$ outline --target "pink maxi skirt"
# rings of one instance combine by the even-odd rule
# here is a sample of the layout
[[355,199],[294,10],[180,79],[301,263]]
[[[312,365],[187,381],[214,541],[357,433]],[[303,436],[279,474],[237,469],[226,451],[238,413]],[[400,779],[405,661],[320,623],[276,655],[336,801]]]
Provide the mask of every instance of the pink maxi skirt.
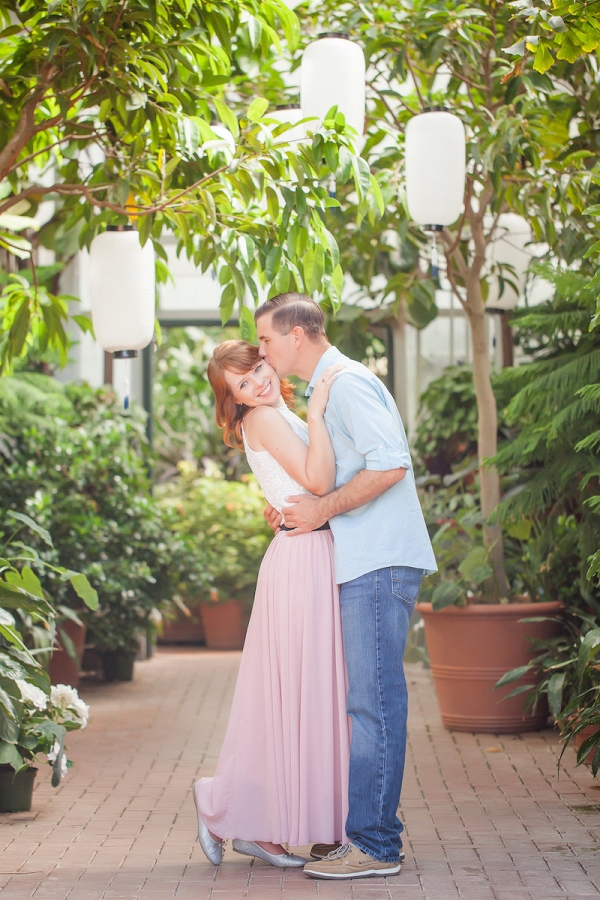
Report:
[[292,538],[281,532],[274,538],[261,564],[253,607],[232,704],[228,726],[214,777],[201,779],[196,792],[200,813],[210,831],[219,837],[289,844],[294,847],[311,843],[344,840],[347,803],[350,725],[346,713],[346,683],[338,592],[333,569],[333,545],[330,531],[318,531]]

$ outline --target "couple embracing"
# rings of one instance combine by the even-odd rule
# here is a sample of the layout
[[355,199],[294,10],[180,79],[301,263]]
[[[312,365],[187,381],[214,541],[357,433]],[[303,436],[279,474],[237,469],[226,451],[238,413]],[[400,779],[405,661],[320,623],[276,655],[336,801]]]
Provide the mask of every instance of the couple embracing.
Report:
[[[225,839],[232,839],[232,849],[280,867],[302,867],[311,878],[337,879],[398,874],[404,856],[400,834],[404,828],[397,815],[406,749],[407,695],[403,661],[408,625],[423,575],[435,570],[435,561],[416,491],[405,431],[393,399],[379,379],[364,366],[344,356],[326,340],[322,309],[306,295],[286,292],[267,301],[255,313],[260,346],[230,340],[216,347],[207,372],[215,394],[217,419],[229,446],[242,446],[270,506],[269,520],[277,532],[262,563],[227,730],[214,777],[197,780],[194,789],[200,844],[211,863],[221,864]],[[309,382],[307,426],[291,411],[292,389],[285,379],[291,373]],[[310,862],[285,850],[282,844],[297,847],[313,843]]]

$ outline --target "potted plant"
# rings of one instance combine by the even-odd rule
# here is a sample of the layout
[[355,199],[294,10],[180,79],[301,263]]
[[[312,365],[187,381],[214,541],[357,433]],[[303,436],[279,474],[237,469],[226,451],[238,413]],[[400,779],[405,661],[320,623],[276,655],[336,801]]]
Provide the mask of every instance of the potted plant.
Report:
[[221,476],[202,475],[189,463],[179,463],[180,478],[160,487],[162,502],[176,515],[175,526],[178,534],[195,543],[199,554],[194,565],[197,573],[204,572],[204,582],[197,581],[198,597],[207,646],[214,649],[236,649],[242,646],[253,598],[258,570],[272,534],[263,517],[264,498],[253,476],[243,476],[241,481],[227,481]]
[[[522,578],[512,594],[498,602],[485,591],[492,572],[482,539],[481,516],[471,490],[467,491],[462,501],[455,504],[454,516],[437,519],[433,543],[439,567],[439,572],[425,580],[416,609],[424,619],[427,646],[443,724],[451,730],[499,733],[517,733],[545,727],[548,715],[547,704],[541,703],[534,709],[527,705],[523,695],[508,688],[494,689],[503,673],[528,665],[535,653],[533,641],[551,638],[559,634],[562,626],[559,617],[564,605],[530,576],[530,592],[522,592]],[[520,546],[529,542],[512,538]]]
[[[43,561],[35,549],[15,540],[17,532],[13,532],[4,549],[0,574],[0,812],[30,809],[37,754],[44,754],[53,768],[52,785],[57,786],[70,763],[66,758],[65,737],[67,731],[86,726],[89,709],[78,696],[76,689],[67,685],[51,686],[49,677],[37,658],[34,650],[27,646],[28,632],[27,622],[31,622],[51,632],[56,611],[35,570],[43,577],[50,571],[63,581],[69,581],[83,601],[92,609],[97,603],[97,596],[84,575]],[[13,512],[8,516],[21,527],[26,524],[53,550],[52,542],[48,533],[25,515]]]
[[561,760],[567,745],[573,740],[577,747],[577,764],[586,763],[591,764],[594,776],[600,767],[600,666],[598,662],[600,651],[600,630],[599,626],[600,604],[589,597],[585,608],[571,607],[564,612],[564,630],[554,638],[536,643],[537,654],[528,664],[506,673],[497,684],[501,687],[525,680],[512,694],[525,694],[527,705],[534,710],[542,698],[546,699],[553,718],[560,728],[564,743]]
[[[56,579],[51,591],[57,608],[64,612],[56,627],[66,649],[55,656],[69,656],[68,609],[87,624],[87,641],[103,655],[109,678],[132,678],[133,660],[139,646],[139,636],[153,631],[155,610],[174,593],[178,554],[183,550],[153,496],[148,470],[152,459],[145,434],[144,414],[134,405],[129,415],[124,417],[113,393],[80,385],[62,386],[56,416],[43,415],[55,392],[52,379],[39,375],[35,380],[35,393],[27,378],[25,391],[19,380],[20,404],[13,403],[15,391],[0,390],[0,455],[3,465],[3,491],[0,500],[0,512],[9,508],[25,508],[52,534],[64,564],[87,575],[98,587],[99,603],[96,612],[81,619],[81,603],[69,584]],[[39,535],[32,535],[32,543],[45,559],[53,560]]]

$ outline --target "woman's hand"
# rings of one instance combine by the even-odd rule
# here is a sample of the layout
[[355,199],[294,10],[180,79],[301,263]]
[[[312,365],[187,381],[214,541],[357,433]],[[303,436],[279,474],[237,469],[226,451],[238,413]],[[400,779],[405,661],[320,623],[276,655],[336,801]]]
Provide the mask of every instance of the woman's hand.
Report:
[[325,368],[316,381],[311,397],[308,410],[308,415],[323,416],[327,405],[331,386],[333,382],[345,367],[343,364],[335,364]]

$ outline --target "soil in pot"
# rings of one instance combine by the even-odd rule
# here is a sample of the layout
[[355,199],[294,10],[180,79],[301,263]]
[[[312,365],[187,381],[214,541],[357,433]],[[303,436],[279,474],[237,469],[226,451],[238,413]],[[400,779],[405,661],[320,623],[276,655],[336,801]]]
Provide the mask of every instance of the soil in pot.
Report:
[[16,773],[10,765],[1,764],[0,769],[0,812],[22,812],[31,810],[34,780],[38,770],[33,766]]

